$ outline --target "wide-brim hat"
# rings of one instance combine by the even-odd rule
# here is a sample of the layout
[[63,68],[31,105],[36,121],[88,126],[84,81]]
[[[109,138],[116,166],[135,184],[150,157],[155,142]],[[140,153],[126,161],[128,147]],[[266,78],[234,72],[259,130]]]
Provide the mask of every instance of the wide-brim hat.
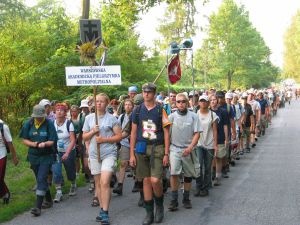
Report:
[[31,116],[32,117],[36,118],[36,117],[40,118],[42,117],[46,117],[45,108],[44,106],[37,104],[39,105],[35,105],[33,108],[33,112]]
[[85,99],[81,101],[81,103],[80,108],[87,107],[88,108],[89,107],[88,102],[89,101]]

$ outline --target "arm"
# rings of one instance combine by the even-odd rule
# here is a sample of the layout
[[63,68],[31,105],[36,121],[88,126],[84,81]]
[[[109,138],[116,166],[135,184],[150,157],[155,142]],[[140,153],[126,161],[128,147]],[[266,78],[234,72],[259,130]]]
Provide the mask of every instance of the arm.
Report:
[[217,121],[214,121],[213,124],[213,141],[214,143],[215,157],[218,150],[217,137]]
[[69,144],[67,149],[66,150],[66,151],[62,157],[62,160],[66,160],[68,157],[70,153],[73,149],[76,143],[75,133],[72,131],[70,133],[70,144]]
[[163,160],[163,165],[166,166],[168,165],[169,160],[169,156],[170,140],[170,132],[169,134],[170,129],[170,125],[167,126],[163,128],[164,136],[164,143],[165,149]]
[[195,132],[193,136],[191,144],[185,149],[184,148],[183,155],[184,156],[185,156],[189,155],[197,144],[200,137],[200,133],[199,132]]
[[8,147],[10,151],[12,154],[12,158],[14,165],[17,165],[19,162],[19,160],[18,160],[15,148],[12,142],[7,142]]
[[51,147],[54,143],[54,141],[38,142],[34,142],[30,140],[26,139],[23,139],[22,143],[23,141],[23,145],[24,144],[29,147],[36,148],[40,148]]
[[132,123],[131,130],[131,132],[130,137],[131,135],[130,142],[130,165],[133,167],[137,166],[136,165],[136,160],[134,152],[136,142],[137,132],[137,124]]
[[119,125],[116,125],[113,127],[113,131],[114,135],[110,137],[106,137],[98,136],[96,138],[96,142],[101,144],[102,143],[113,143],[120,142],[122,139],[122,131],[120,126]]

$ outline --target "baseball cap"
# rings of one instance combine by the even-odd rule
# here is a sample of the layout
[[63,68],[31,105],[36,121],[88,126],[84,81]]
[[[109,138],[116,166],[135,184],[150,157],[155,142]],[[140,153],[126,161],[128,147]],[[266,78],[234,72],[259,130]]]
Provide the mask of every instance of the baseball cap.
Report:
[[199,95],[197,91],[193,91],[193,90],[189,92],[189,96]]
[[202,95],[199,97],[199,101],[204,100],[208,102],[209,101],[209,97],[206,95]]
[[216,94],[217,97],[220,98],[224,98],[225,97],[225,93],[222,91],[217,91]]
[[47,105],[49,105],[50,107],[51,103],[48,99],[43,99],[39,102],[39,106],[40,105],[44,107]]
[[228,92],[225,94],[225,98],[228,99],[232,99],[233,97],[232,93]]
[[156,92],[156,85],[150,82],[147,83],[146,83],[142,86],[142,90],[148,92]]
[[128,88],[128,92],[135,92],[135,94],[138,90],[136,86],[131,86]]
[[248,96],[247,92],[243,92],[242,94],[242,98],[247,98]]

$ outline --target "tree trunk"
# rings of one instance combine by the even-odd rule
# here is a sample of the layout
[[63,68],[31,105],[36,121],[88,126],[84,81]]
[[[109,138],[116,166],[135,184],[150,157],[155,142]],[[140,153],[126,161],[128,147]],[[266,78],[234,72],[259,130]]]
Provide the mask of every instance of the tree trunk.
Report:
[[90,2],[90,1],[91,0],[82,0],[82,19],[89,19]]
[[234,72],[235,71],[229,70],[227,74],[227,90],[230,90],[231,88],[232,76]]

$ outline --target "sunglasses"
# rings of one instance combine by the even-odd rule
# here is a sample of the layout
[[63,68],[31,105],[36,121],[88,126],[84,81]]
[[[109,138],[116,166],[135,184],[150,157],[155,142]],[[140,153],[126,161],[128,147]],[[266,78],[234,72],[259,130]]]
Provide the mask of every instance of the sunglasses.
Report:
[[175,102],[180,103],[186,103],[186,100],[178,100]]

